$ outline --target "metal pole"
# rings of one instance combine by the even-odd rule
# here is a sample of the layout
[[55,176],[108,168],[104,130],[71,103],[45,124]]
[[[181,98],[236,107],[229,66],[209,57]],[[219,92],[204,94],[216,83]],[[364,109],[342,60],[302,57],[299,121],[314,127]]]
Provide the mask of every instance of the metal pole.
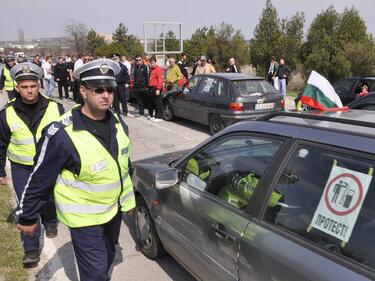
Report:
[[147,36],[146,29],[146,23],[144,23],[143,28],[144,47],[144,52],[147,53],[147,44],[146,40]]
[[182,23],[180,26],[180,49],[182,54],[183,50],[183,42],[184,38],[183,40],[182,29]]
[[156,30],[156,24],[154,24],[154,39],[155,47],[154,51],[157,52],[158,50],[157,45]]
[[165,24],[163,24],[163,53],[165,54],[166,51],[165,46]]

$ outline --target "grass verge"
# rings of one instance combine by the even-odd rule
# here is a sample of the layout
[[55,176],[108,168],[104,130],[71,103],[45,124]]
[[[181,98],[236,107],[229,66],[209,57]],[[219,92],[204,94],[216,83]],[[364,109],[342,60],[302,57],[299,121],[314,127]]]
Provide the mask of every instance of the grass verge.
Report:
[[12,209],[12,192],[8,186],[0,186],[0,281],[27,281],[27,275],[26,271],[23,267],[22,263],[23,251],[22,245],[20,241],[20,237],[19,233],[16,229],[14,224],[7,222],[7,218]]

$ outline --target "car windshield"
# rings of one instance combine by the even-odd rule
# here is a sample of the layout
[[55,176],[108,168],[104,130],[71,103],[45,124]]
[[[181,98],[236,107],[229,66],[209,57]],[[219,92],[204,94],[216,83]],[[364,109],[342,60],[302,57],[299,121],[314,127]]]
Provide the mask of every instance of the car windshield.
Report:
[[277,93],[277,90],[270,84],[264,80],[238,80],[236,81],[232,81],[232,83],[237,90],[240,94],[242,96],[250,96],[256,93],[262,93],[260,94],[271,93]]

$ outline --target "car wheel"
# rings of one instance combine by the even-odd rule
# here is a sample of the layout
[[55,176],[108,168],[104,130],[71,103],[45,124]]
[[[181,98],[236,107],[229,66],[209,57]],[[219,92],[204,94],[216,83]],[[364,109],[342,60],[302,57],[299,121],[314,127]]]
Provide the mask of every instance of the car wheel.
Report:
[[167,102],[164,102],[163,107],[163,116],[164,120],[168,121],[172,121],[174,118],[173,110],[171,105],[169,101],[165,101]]
[[225,127],[225,126],[222,120],[218,115],[214,114],[210,116],[209,121],[209,127],[211,134],[214,134],[224,129]]
[[157,259],[165,254],[165,251],[158,236],[155,225],[153,221],[148,208],[145,202],[141,197],[136,197],[137,205],[133,213],[134,221],[135,228],[136,232],[137,241],[141,251],[147,258],[152,259]]

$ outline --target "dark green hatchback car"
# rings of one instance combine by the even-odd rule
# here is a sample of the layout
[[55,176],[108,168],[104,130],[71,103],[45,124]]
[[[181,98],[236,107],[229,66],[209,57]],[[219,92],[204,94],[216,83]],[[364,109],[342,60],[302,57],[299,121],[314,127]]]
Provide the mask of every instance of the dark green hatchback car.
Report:
[[283,111],[285,103],[283,98],[274,87],[262,78],[250,75],[234,73],[217,73],[213,74],[205,74],[193,76],[182,87],[167,93],[167,97],[163,101],[163,114],[165,120],[170,121],[176,116],[191,120],[208,126],[212,134],[213,134],[236,122],[255,119],[268,113],[278,111]]

